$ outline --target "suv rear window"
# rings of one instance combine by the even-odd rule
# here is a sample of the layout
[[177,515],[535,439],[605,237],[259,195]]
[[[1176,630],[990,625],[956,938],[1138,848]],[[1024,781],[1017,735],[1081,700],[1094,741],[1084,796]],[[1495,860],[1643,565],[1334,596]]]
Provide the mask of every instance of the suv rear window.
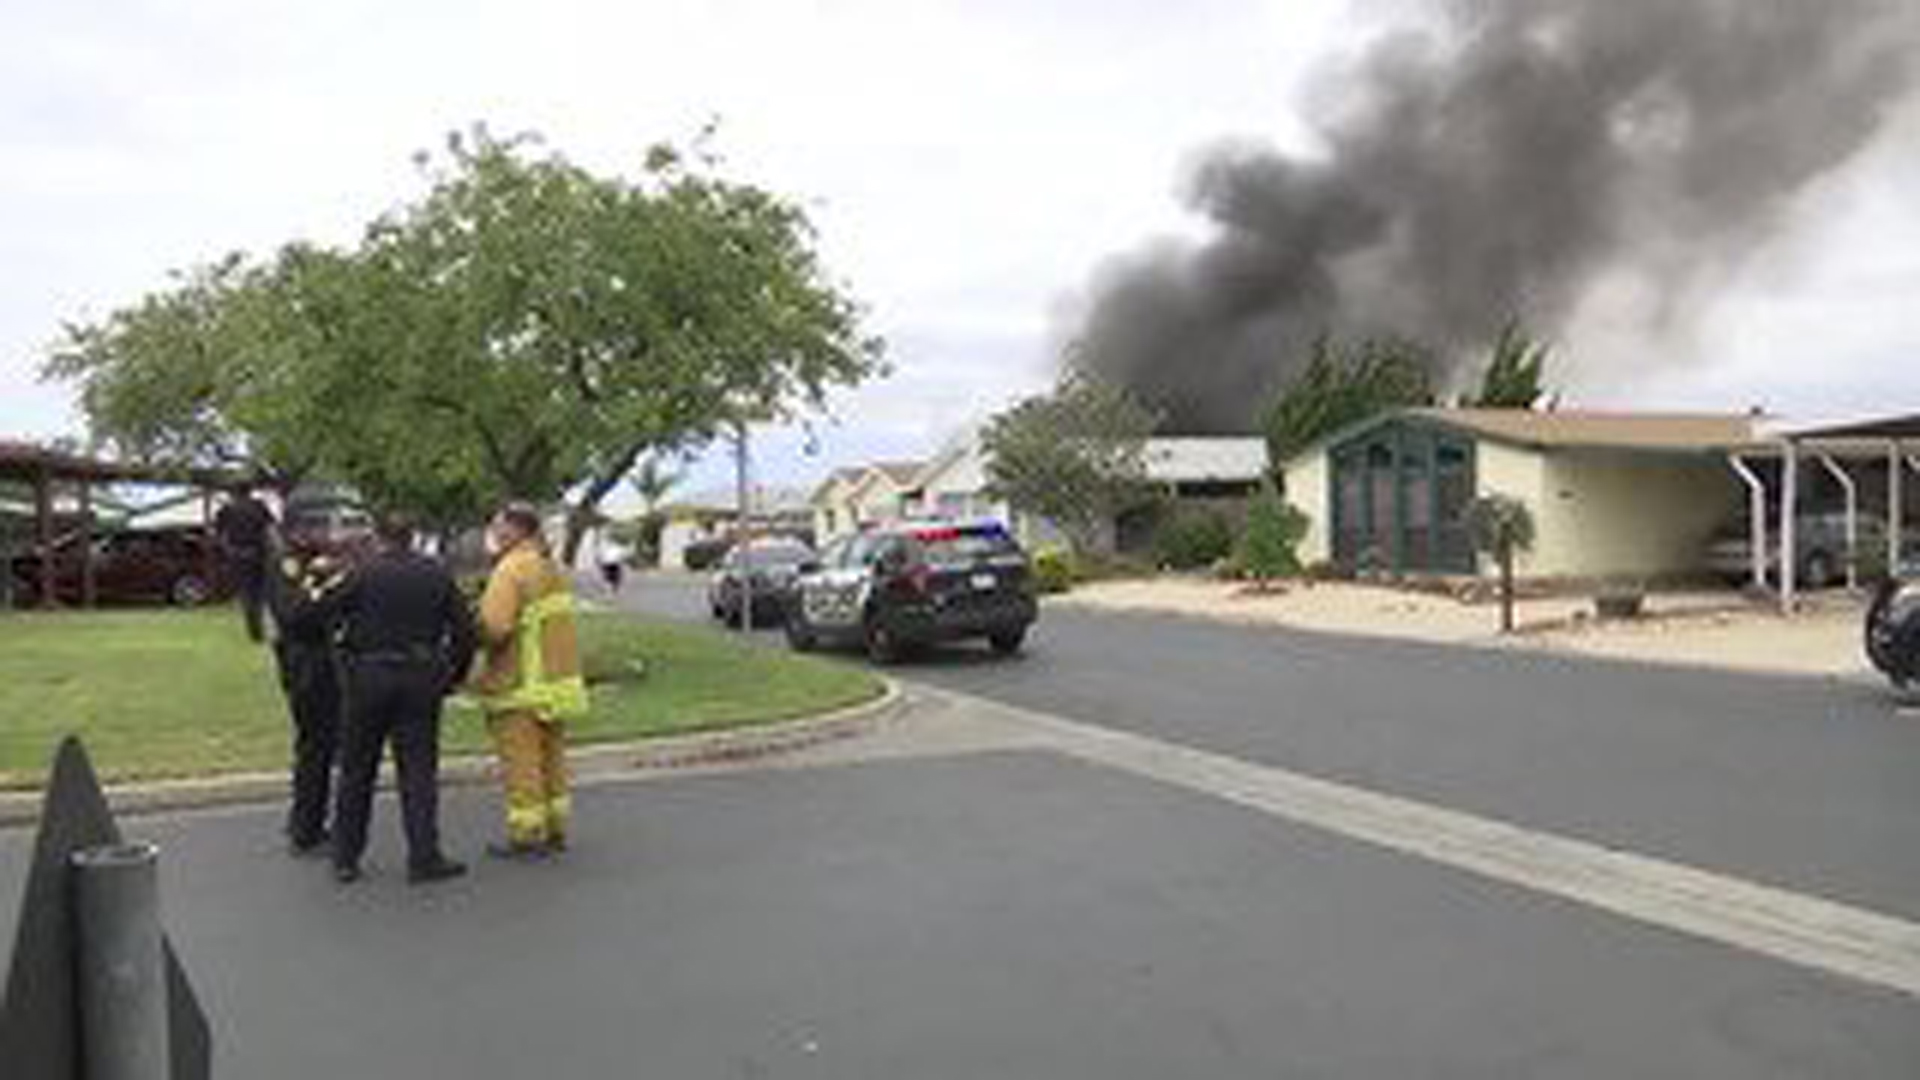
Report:
[[997,527],[958,527],[920,530],[912,534],[925,553],[926,561],[935,565],[967,564],[981,559],[1021,553],[1018,545],[1005,530]]

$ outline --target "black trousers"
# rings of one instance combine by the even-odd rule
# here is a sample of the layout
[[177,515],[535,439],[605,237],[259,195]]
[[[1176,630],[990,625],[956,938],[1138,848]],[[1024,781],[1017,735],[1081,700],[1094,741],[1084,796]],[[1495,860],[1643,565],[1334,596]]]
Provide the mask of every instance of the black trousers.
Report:
[[326,823],[343,721],[343,702],[338,669],[332,651],[323,645],[281,641],[276,651],[282,685],[288,701],[294,732],[291,803],[287,831],[294,843],[306,846],[317,844],[327,835]]
[[439,858],[438,785],[439,729],[443,675],[435,665],[350,659],[345,666],[346,711],[341,754],[341,768],[333,829],[336,864],[356,866],[365,849],[378,768],[385,746],[392,745],[410,865],[420,866]]
[[229,563],[229,571],[241,610],[246,630],[251,640],[258,642],[264,640],[263,614],[266,589],[266,570],[264,553],[243,553],[233,557]]

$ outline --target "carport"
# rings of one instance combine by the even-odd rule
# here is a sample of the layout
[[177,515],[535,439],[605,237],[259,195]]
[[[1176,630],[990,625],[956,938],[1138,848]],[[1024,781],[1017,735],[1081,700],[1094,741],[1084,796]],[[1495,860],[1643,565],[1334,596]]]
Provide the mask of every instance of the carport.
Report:
[[1780,467],[1778,521],[1778,594],[1783,611],[1793,611],[1797,603],[1799,561],[1797,527],[1801,498],[1801,471],[1806,460],[1815,462],[1836,481],[1844,494],[1846,544],[1850,555],[1845,566],[1848,588],[1858,588],[1861,485],[1852,468],[1863,462],[1885,464],[1886,564],[1890,569],[1901,565],[1906,516],[1905,477],[1909,472],[1920,474],[1920,414],[1906,414],[1836,423],[1803,425],[1760,425],[1756,431],[1756,446],[1729,451],[1729,463],[1748,489],[1752,560],[1751,576],[1756,587],[1765,588],[1770,552],[1768,542],[1768,486],[1752,466],[1756,459],[1777,459]]
[[[29,443],[0,440],[0,486],[28,492],[30,504],[29,548],[17,549],[12,520],[0,521],[0,609],[13,607],[12,558],[25,552],[39,556],[39,593],[43,609],[56,606],[56,552],[62,544],[77,540],[80,554],[82,606],[93,607],[97,601],[93,543],[96,531],[95,488],[101,485],[130,483],[180,485],[193,489],[185,499],[200,499],[203,523],[211,528],[213,490],[239,481],[239,477],[216,470],[110,461]],[[56,497],[62,487],[72,491],[73,510],[64,516],[56,509]],[[128,517],[177,505],[182,499],[143,508]]]

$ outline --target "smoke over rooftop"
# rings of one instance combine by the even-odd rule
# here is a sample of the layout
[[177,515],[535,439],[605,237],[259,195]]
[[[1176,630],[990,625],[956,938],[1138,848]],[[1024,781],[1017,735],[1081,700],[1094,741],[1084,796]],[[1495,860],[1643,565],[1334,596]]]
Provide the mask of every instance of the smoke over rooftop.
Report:
[[1624,276],[1653,298],[1648,320],[1679,319],[1682,300],[1778,231],[1795,196],[1870,145],[1912,85],[1920,42],[1920,7],[1911,0],[1459,0],[1435,3],[1431,24],[1389,33],[1318,81],[1310,110],[1323,152],[1300,157],[1249,144],[1221,145],[1202,156],[1184,196],[1210,227],[1201,243],[1162,243],[1112,261],[1096,273],[1072,362],[1129,387],[1166,415],[1166,429],[1190,432],[1247,430],[1316,334],[1399,334],[1436,347],[1449,367],[1516,316],[1537,334],[1555,335],[1598,282]]

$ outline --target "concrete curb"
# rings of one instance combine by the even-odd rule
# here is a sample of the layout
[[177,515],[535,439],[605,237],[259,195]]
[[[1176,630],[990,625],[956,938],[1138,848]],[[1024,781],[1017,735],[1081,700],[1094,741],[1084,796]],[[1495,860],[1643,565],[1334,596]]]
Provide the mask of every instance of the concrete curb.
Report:
[[[642,775],[726,762],[733,763],[775,756],[867,734],[905,703],[905,695],[898,681],[879,675],[883,693],[873,700],[822,714],[742,728],[609,744],[586,745],[569,751],[569,761],[577,777],[592,779],[625,774]],[[105,796],[116,815],[132,816],[223,806],[281,802],[287,798],[288,776],[283,772],[251,772],[200,778],[108,786]],[[453,757],[441,764],[442,786],[474,786],[492,782],[496,773],[490,756]],[[0,828],[32,824],[39,818],[44,794],[37,791],[0,792]],[[390,777],[383,777],[382,789],[390,788]]]
[[1463,649],[1486,653],[1576,661],[1620,667],[1726,675],[1798,682],[1819,681],[1850,685],[1884,687],[1887,683],[1861,661],[1858,667],[1842,670],[1802,670],[1720,663],[1694,658],[1678,659],[1588,651],[1537,637],[1524,626],[1512,638],[1493,633],[1457,638],[1422,637],[1383,630],[1335,629],[1169,607],[1113,606],[1084,601],[1062,601],[1058,606],[1081,613],[1148,619],[1160,619],[1294,635],[1311,638],[1440,650]]

